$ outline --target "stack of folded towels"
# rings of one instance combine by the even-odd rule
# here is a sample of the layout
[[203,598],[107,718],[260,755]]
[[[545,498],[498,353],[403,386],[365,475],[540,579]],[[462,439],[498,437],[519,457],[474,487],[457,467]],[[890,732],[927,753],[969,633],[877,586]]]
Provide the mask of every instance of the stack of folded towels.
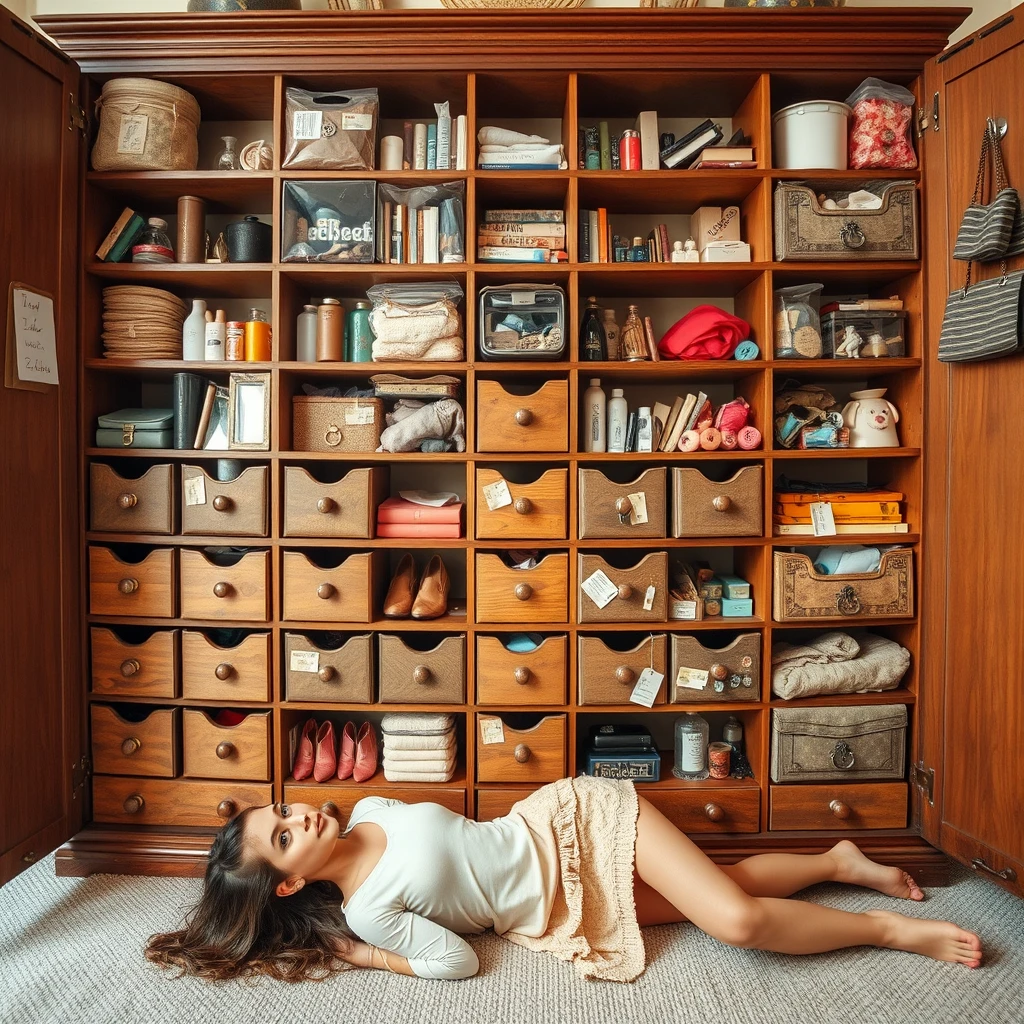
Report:
[[455,772],[456,752],[455,720],[453,714],[433,713],[391,713],[383,716],[381,726],[383,737],[383,767],[385,779],[390,782],[448,782]]
[[478,162],[480,169],[547,169],[554,170],[567,168],[563,147],[542,136],[525,134],[494,126],[483,126],[478,133],[479,157]]

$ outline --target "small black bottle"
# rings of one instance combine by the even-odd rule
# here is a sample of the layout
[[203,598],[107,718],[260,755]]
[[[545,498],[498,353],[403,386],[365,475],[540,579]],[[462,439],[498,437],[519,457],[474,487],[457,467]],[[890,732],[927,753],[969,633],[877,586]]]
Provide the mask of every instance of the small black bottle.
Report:
[[579,355],[580,361],[607,361],[607,346],[606,337],[596,297],[589,297],[587,306],[582,319],[580,331]]

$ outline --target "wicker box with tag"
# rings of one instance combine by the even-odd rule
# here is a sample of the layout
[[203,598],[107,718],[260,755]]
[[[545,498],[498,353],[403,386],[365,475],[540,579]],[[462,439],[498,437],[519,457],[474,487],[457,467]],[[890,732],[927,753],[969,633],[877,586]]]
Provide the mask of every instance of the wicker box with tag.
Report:
[[772,713],[771,778],[775,783],[826,781],[897,780],[904,778],[906,742],[907,706],[902,704],[774,709]]
[[376,398],[363,398],[308,396],[294,396],[293,401],[293,450],[324,452],[373,452],[378,448],[384,423],[384,402]]

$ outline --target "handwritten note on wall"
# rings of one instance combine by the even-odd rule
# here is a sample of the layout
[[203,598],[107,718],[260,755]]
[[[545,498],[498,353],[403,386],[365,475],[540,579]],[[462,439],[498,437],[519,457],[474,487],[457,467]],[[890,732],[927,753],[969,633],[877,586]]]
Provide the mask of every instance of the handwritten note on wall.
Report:
[[52,298],[23,287],[14,286],[11,290],[11,313],[14,337],[15,359],[15,372],[21,381],[55,385],[59,383],[58,376],[54,310]]

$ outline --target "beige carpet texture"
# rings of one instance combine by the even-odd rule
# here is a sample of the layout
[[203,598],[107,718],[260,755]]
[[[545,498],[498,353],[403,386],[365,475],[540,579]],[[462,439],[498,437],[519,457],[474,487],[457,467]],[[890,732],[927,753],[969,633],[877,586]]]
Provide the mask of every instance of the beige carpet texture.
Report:
[[[0,889],[0,1023],[5,1024],[150,1024],[290,1024],[534,1024],[819,1024],[1022,1024],[1024,1020],[1024,902],[964,870],[956,869],[952,887],[928,889],[925,903],[909,907],[923,916],[953,920],[983,936],[987,963],[977,971],[904,953],[858,947],[822,955],[796,957],[726,947],[687,924],[644,929],[648,964],[645,974],[629,985],[579,980],[570,965],[516,946],[488,933],[471,939],[482,965],[478,976],[460,981],[430,981],[374,971],[348,971],[323,983],[232,982],[215,985],[190,979],[172,980],[144,960],[143,945],[152,932],[174,928],[199,891],[199,881],[105,875],[84,879],[56,878],[50,856]],[[902,909],[903,904],[867,890],[827,884],[805,890],[805,898],[847,910]]]

